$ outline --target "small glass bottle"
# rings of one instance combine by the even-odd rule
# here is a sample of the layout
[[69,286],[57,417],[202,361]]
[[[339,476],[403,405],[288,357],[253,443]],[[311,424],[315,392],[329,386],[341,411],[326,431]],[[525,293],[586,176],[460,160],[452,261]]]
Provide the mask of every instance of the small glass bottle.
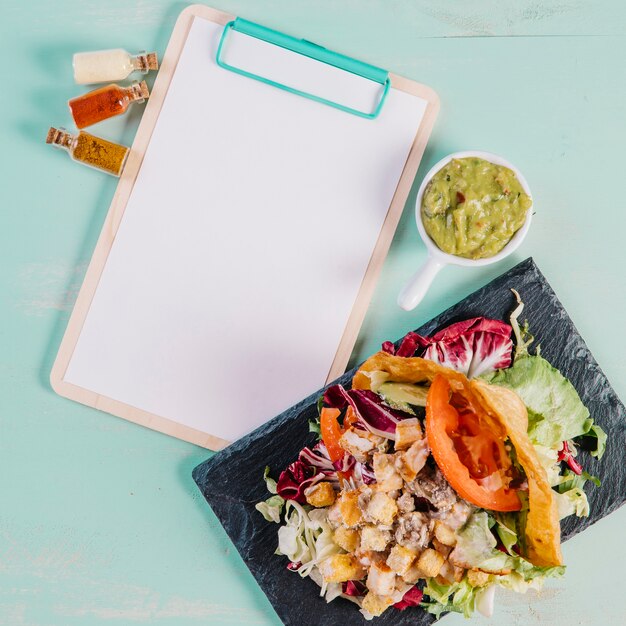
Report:
[[62,128],[50,127],[45,143],[67,150],[72,159],[106,172],[115,176],[120,176],[129,152],[129,148],[103,139],[82,131],[75,135]]
[[81,129],[114,116],[122,114],[126,111],[130,104],[134,102],[140,103],[150,96],[146,81],[134,82],[130,87],[123,87],[113,84],[93,90],[81,96],[69,100],[68,105],[77,128]]
[[149,71],[158,69],[157,52],[147,53],[143,52],[137,55],[133,55],[122,49],[107,50],[77,53],[73,55],[74,81],[79,84],[86,84],[120,80],[127,78],[131,73],[138,71],[145,74]]

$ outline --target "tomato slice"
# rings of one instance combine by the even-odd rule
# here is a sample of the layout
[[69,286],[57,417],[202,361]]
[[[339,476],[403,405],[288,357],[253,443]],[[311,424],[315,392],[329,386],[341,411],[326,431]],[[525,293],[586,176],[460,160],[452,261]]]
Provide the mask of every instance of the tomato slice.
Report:
[[343,421],[343,431],[344,433],[347,429],[358,421],[357,415],[352,406],[349,405],[347,408],[346,414]]
[[328,452],[331,461],[335,462],[343,459],[345,451],[339,444],[339,440],[342,435],[342,430],[337,419],[340,415],[340,410],[333,408],[323,407],[320,413],[320,430],[322,438]]
[[503,439],[489,429],[471,403],[461,392],[451,392],[450,384],[444,376],[438,375],[433,381],[427,397],[426,410],[426,434],[435,461],[452,487],[462,498],[482,508],[498,511],[520,511],[521,505],[516,489],[509,487],[512,479],[512,462]]

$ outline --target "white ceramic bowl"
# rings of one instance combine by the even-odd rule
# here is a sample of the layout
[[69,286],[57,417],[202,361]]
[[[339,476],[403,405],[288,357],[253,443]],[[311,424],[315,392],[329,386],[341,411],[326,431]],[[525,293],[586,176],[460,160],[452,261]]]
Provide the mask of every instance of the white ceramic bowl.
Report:
[[500,261],[518,248],[529,230],[534,209],[534,203],[527,212],[525,222],[501,251],[493,256],[474,260],[450,254],[443,252],[429,236],[426,231],[422,221],[421,211],[422,199],[427,185],[435,174],[453,159],[472,157],[477,157],[499,165],[507,167],[514,172],[526,194],[532,198],[531,192],[525,179],[519,170],[512,164],[500,156],[491,153],[478,151],[465,151],[451,154],[445,157],[432,167],[423,179],[416,198],[415,213],[418,230],[428,252],[428,258],[424,264],[409,280],[398,296],[398,305],[408,311],[416,307],[423,298],[436,275],[445,265],[452,264],[467,267],[479,267]]

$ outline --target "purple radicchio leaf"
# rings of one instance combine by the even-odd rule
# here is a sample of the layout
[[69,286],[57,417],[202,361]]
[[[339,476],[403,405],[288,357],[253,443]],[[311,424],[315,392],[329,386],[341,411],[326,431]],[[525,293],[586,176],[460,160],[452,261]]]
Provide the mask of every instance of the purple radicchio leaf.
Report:
[[326,390],[324,397],[324,403],[328,406],[342,410],[349,404],[357,415],[358,421],[355,426],[364,428],[375,434],[388,439],[395,439],[395,427],[398,422],[411,416],[384,404],[380,396],[370,390],[354,389],[347,391],[340,385],[334,385]]
[[464,373],[469,379],[495,370],[509,367],[512,360],[511,326],[502,321],[479,317],[453,324],[439,332],[432,337],[426,339],[428,344],[422,356],[437,363]]
[[277,483],[277,494],[288,500],[294,500],[302,504],[306,503],[305,490],[321,481],[328,481],[332,483],[338,483],[339,479],[336,471],[328,455],[326,448],[321,441],[311,449],[306,447],[301,451],[297,460],[291,464],[281,473]]
[[382,351],[388,353],[392,355],[395,355],[395,346],[393,342],[389,341],[385,341],[382,345],[381,347]]
[[294,500],[302,504],[306,503],[306,499],[304,492],[307,488],[315,484],[324,478],[324,474],[318,471],[313,467],[298,460],[289,465],[281,474],[277,482],[277,494],[287,500]]
[[325,472],[334,472],[335,470],[325,445],[323,441],[319,441],[312,449],[306,447],[299,453],[298,460],[302,462]]
[[404,357],[413,357],[418,349],[424,346],[426,340],[414,332],[408,332],[402,340],[395,356]]
[[377,482],[373,469],[368,465],[364,463],[357,462],[354,469],[354,475],[356,479],[367,485],[372,484]]
[[335,470],[342,473],[347,475],[352,471],[355,466],[357,462],[354,456],[346,453],[340,460],[333,462],[333,466]]
[[342,385],[337,384],[330,387],[326,390],[323,396],[323,401],[325,405],[331,408],[335,408],[341,410],[345,409],[348,404],[352,404],[347,392]]
[[342,593],[348,596],[357,596],[355,597],[365,596],[367,592],[367,587],[360,581],[356,581],[350,580],[342,583]]
[[418,606],[421,602],[423,595],[423,591],[416,586],[414,586],[406,592],[402,599],[398,602],[393,605],[395,609],[404,610],[409,607]]
[[354,389],[347,392],[352,401],[360,423],[361,423],[372,433],[388,439],[395,439],[395,435],[396,423],[411,416],[397,410],[391,408],[384,404],[380,396],[370,390]]
[[511,326],[501,321],[483,317],[477,317],[450,325],[431,337],[424,337],[410,331],[403,339],[397,351],[390,342],[383,343],[383,350],[401,357],[411,357],[417,355],[463,373],[470,379],[495,370],[510,367],[512,360]]
[[381,347],[382,351],[389,353],[389,354],[401,357],[411,357],[415,356],[417,351],[425,347],[429,344],[428,338],[423,337],[412,331],[406,334],[400,342],[397,351],[394,344],[392,341],[385,341]]

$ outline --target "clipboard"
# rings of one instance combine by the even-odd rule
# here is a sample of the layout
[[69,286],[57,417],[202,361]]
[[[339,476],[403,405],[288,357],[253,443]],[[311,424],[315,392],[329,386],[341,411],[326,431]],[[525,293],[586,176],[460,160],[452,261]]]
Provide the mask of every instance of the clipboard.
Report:
[[54,390],[62,396],[211,450],[221,449],[344,372],[439,109],[438,97],[430,88],[309,42],[201,5],[191,5],[180,14],[49,377]]

